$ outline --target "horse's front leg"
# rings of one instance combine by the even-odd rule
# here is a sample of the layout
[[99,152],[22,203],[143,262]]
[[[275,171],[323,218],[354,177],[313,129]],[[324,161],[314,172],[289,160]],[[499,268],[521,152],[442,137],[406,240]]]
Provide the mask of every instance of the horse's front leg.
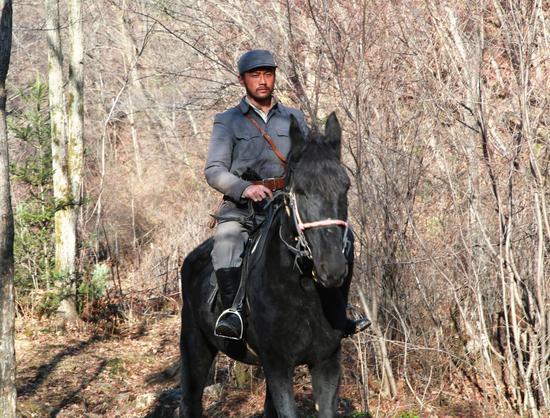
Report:
[[277,418],[277,413],[268,384],[266,384],[266,390],[264,406],[264,413],[263,418]]
[[181,366],[181,387],[182,395],[179,414],[180,418],[202,418],[202,397],[204,388],[216,351],[206,340],[198,328],[193,328],[193,324],[187,329],[182,328],[181,338],[180,342]]
[[266,391],[270,391],[266,393],[265,412],[265,416],[271,418],[271,417],[286,418],[298,418],[297,410],[294,397],[293,388],[293,368],[288,366],[278,367],[274,365],[264,364],[264,371],[266,378]]
[[319,412],[319,418],[332,418],[336,417],[338,394],[341,373],[340,362],[340,347],[328,358],[321,362],[316,364],[311,367],[312,382],[316,407]]

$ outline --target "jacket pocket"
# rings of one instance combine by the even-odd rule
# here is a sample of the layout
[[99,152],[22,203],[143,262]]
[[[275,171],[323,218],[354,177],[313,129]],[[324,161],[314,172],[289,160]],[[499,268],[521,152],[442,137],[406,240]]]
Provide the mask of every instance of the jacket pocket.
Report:
[[281,122],[276,126],[275,130],[277,134],[276,138],[273,138],[280,152],[285,156],[287,156],[290,150],[291,142],[290,144],[289,129],[289,122]]
[[275,128],[276,131],[278,136],[283,137],[289,137],[290,123],[290,121],[286,120],[278,120],[276,125]]
[[235,147],[236,153],[234,156],[234,162],[243,161],[248,161],[253,160],[259,157],[263,150],[263,141],[264,141],[259,132],[256,134],[252,134],[248,131],[244,131],[235,133],[236,139]]

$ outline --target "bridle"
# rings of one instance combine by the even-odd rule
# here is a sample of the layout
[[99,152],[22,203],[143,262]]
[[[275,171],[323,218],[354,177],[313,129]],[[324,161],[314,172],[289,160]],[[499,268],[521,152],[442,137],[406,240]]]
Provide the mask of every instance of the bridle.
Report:
[[288,214],[294,221],[296,230],[295,245],[288,243],[283,237],[280,229],[279,231],[280,239],[295,256],[295,265],[300,269],[298,261],[301,258],[313,259],[311,248],[305,236],[304,231],[310,229],[323,228],[337,226],[345,228],[343,236],[343,247],[342,251],[345,255],[351,242],[348,237],[349,225],[346,221],[338,219],[327,218],[327,219],[308,222],[303,222],[301,217],[295,192],[291,190],[285,194],[285,208]]

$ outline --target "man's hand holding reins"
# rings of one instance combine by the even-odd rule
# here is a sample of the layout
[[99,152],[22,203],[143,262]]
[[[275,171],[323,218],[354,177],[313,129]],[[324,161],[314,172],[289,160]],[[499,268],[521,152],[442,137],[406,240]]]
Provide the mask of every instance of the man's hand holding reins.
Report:
[[259,202],[263,200],[267,197],[272,198],[273,195],[271,190],[265,186],[260,184],[261,185],[251,185],[246,188],[243,193],[242,197],[250,199],[255,202]]

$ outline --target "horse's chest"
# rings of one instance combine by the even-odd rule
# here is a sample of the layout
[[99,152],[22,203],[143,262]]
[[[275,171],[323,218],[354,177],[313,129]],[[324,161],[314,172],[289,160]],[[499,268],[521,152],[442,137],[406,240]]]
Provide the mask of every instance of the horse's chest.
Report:
[[251,317],[251,326],[253,327],[262,351],[266,351],[274,353],[285,353],[297,363],[309,363],[321,358],[326,358],[339,347],[340,341],[338,334],[327,323],[321,311],[315,309],[315,304],[298,303],[288,298],[285,302],[264,300],[256,306],[256,312]]

